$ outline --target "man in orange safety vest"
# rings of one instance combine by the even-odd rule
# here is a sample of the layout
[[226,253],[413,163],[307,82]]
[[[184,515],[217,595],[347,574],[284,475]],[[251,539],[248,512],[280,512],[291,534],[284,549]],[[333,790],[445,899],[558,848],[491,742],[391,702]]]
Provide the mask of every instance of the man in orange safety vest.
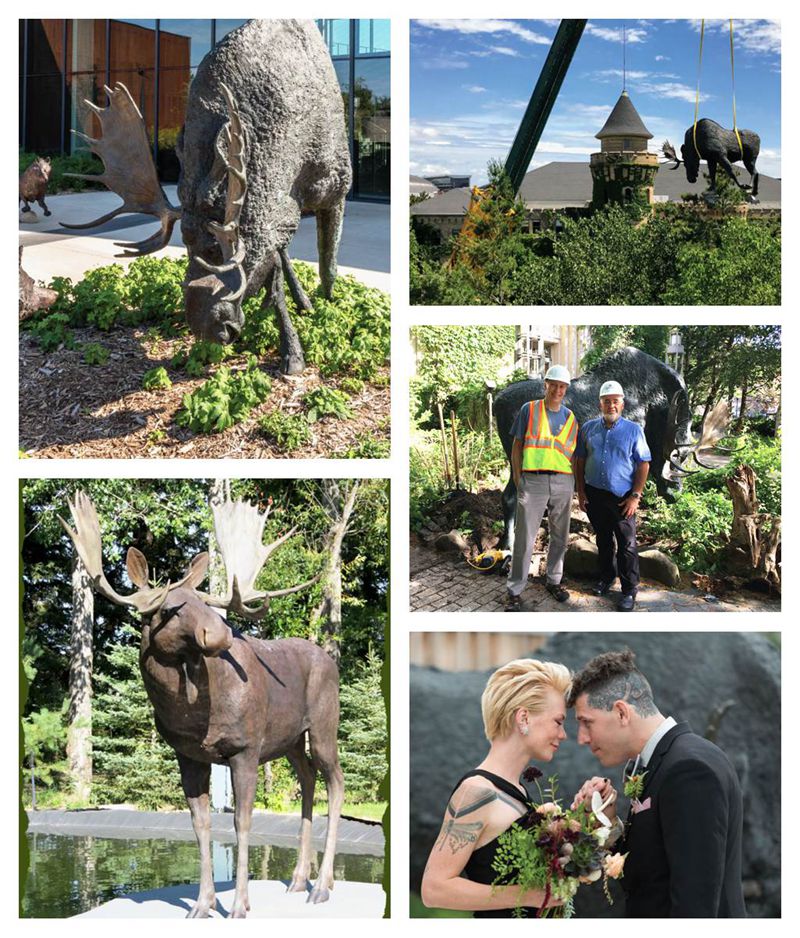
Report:
[[575,415],[562,404],[571,380],[568,370],[561,365],[552,365],[545,375],[545,398],[524,404],[512,428],[513,443],[511,457],[512,474],[517,490],[517,500],[514,544],[511,567],[507,583],[506,611],[521,611],[521,595],[527,583],[532,553],[544,512],[548,512],[549,543],[547,561],[547,591],[559,602],[565,602],[570,594],[561,584],[565,554],[567,547],[574,482],[571,464],[579,429]]

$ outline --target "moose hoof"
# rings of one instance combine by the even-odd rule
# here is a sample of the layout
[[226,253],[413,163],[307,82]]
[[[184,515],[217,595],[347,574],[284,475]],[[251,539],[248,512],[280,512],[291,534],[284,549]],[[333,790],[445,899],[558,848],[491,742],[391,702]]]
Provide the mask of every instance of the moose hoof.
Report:
[[308,888],[308,881],[306,876],[294,875],[287,888],[287,892],[291,893],[294,892],[305,892]]
[[308,897],[307,902],[315,904],[328,901],[330,896],[329,890],[324,887],[320,887],[318,883],[312,890]]
[[198,900],[185,918],[206,918],[210,917],[210,910],[212,903]]
[[305,369],[305,363],[302,355],[290,355],[283,356],[281,366],[281,372],[286,375],[293,375],[302,374]]

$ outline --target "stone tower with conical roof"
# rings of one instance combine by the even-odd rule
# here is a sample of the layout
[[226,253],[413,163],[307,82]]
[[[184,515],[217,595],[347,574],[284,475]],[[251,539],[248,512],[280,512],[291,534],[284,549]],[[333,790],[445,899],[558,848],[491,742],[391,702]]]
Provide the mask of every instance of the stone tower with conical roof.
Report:
[[591,155],[590,164],[593,180],[593,192],[592,207],[596,209],[608,203],[635,204],[645,207],[652,203],[654,178],[658,168],[658,155],[647,151],[647,142],[653,136],[644,125],[627,92],[623,91],[602,129],[595,135],[601,142],[601,151]]

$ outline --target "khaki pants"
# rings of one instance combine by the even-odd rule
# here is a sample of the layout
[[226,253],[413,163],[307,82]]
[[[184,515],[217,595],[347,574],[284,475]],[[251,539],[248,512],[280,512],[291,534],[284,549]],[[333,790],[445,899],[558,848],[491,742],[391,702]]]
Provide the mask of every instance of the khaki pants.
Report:
[[549,529],[549,542],[547,562],[547,583],[559,584],[562,578],[564,559],[567,547],[574,481],[573,475],[564,473],[551,474],[535,472],[523,472],[518,486],[514,545],[511,569],[507,582],[508,591],[517,597],[522,593],[527,583],[532,552],[545,510],[548,509]]

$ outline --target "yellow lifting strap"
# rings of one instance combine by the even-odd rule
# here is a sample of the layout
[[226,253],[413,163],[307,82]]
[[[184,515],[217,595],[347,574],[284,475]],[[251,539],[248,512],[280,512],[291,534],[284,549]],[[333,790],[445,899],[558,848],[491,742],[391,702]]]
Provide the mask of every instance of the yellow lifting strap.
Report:
[[[740,151],[740,158],[743,158],[743,147],[737,124],[735,93],[734,46],[734,33],[733,20],[732,17],[729,21],[729,32],[732,90],[733,114],[733,128]],[[694,120],[692,133],[694,148],[699,161],[700,155],[696,140],[696,130],[698,121],[700,88],[704,35],[705,19],[701,20],[699,56]]]

